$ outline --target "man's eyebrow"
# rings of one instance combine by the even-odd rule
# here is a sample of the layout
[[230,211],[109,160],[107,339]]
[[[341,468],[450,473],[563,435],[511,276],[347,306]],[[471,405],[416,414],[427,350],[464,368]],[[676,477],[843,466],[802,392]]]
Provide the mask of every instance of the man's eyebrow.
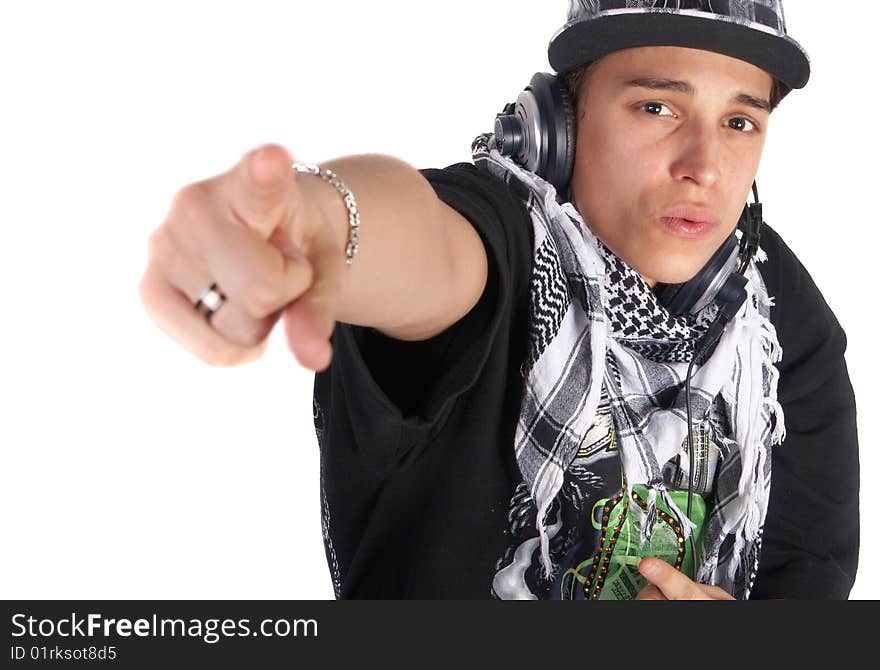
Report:
[[[657,90],[671,90],[683,93],[692,96],[695,94],[695,89],[689,82],[678,80],[655,78],[637,78],[624,82],[625,86],[639,87]],[[771,113],[772,109],[769,100],[764,99],[753,96],[746,93],[739,93],[730,100],[739,103]]]

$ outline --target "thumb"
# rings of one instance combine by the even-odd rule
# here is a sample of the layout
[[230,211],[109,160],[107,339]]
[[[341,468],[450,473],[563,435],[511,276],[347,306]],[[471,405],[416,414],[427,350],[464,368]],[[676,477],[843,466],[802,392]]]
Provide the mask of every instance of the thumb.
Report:
[[237,220],[255,231],[263,240],[268,240],[274,231],[287,218],[296,187],[292,171],[293,157],[283,146],[276,144],[266,144],[245,154],[230,174],[230,209]]

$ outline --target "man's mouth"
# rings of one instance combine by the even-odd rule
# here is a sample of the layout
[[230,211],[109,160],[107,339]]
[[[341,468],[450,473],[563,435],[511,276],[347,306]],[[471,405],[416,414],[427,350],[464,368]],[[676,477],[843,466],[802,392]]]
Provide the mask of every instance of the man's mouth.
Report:
[[661,222],[666,230],[679,237],[690,239],[698,239],[704,237],[714,228],[714,224],[704,221],[698,221],[680,217],[660,217],[659,221]]

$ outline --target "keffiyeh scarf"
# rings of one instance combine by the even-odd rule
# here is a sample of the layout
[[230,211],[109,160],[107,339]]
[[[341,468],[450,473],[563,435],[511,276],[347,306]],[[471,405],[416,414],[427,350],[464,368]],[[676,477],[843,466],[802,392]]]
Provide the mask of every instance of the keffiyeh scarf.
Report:
[[[688,463],[685,376],[697,341],[718,313],[713,304],[694,315],[671,316],[639,274],[607,248],[594,234],[571,202],[558,203],[555,187],[496,151],[491,133],[477,136],[472,148],[475,165],[510,184],[515,179],[528,190],[527,206],[534,231],[533,267],[530,283],[530,329],[528,353],[522,366],[523,396],[514,444],[518,466],[536,505],[542,567],[549,576],[554,570],[549,551],[548,512],[580,444],[595,419],[603,384],[609,396],[627,496],[637,483],[648,487],[647,509],[630,505],[643,546],[652,531],[658,495],[678,519],[687,537],[694,527],[668,493],[662,473],[663,465],[679,454],[685,471]],[[773,304],[754,260],[746,270],[747,298],[702,366],[695,365],[690,387],[694,423],[704,424],[721,455],[715,481],[715,502],[704,526],[697,581],[722,587],[737,598],[747,598],[755,580],[770,486],[771,447],[785,439],[783,411],[777,400],[778,363],[782,353],[768,312]],[[727,419],[721,424],[708,419],[710,407]],[[760,248],[755,260],[767,260]]]

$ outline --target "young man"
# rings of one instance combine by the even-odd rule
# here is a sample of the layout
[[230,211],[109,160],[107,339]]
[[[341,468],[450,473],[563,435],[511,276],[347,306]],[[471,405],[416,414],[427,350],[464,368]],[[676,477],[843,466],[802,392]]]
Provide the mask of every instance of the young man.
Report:
[[[744,207],[755,179],[773,107],[793,88],[805,86],[810,69],[805,53],[786,34],[781,4],[775,0],[680,2],[590,0],[570,3],[569,21],[550,43],[551,64],[572,84],[567,108],[557,86],[524,102],[521,128],[496,124],[496,136],[477,137],[473,162],[417,172],[389,157],[352,157],[327,164],[339,177],[288,176],[289,154],[274,146],[249,155],[231,173],[184,189],[154,244],[141,295],[160,325],[205,360],[224,365],[258,356],[273,325],[284,313],[290,347],[303,365],[315,370],[314,422],[321,451],[321,483],[325,546],[336,595],[343,598],[846,598],[854,580],[858,553],[858,461],[854,399],[844,360],[846,336],[806,271],[774,230],[763,224],[756,255]],[[677,299],[706,278],[709,288],[681,309]],[[742,219],[744,244],[718,259]]]

